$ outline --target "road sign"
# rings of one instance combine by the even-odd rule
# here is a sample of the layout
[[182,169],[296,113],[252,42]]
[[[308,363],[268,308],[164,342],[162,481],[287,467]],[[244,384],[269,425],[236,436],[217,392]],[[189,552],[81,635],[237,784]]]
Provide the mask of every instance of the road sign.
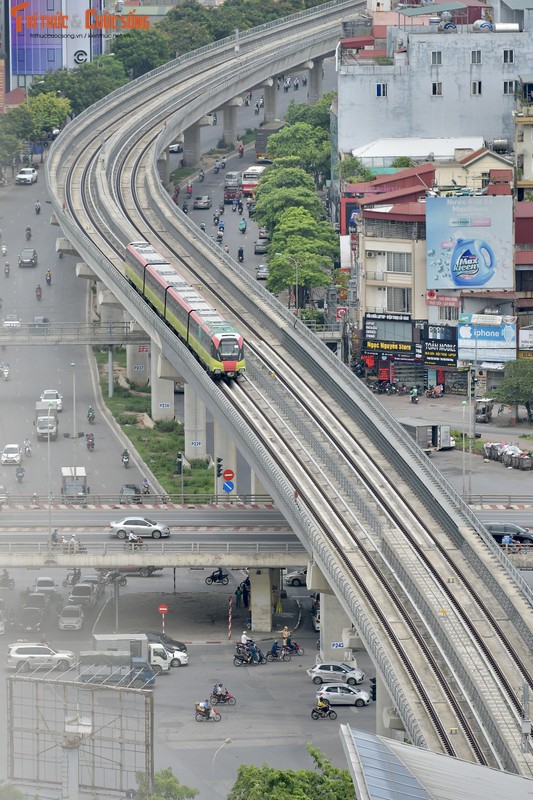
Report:
[[229,493],[233,491],[235,487],[234,483],[231,481],[225,481],[222,487],[223,491],[227,493]]
[[347,307],[343,307],[339,306],[336,310],[336,317],[337,321],[342,320],[346,315],[348,311]]
[[168,606],[165,604],[160,604],[158,607],[158,609],[159,613],[163,615],[167,613],[168,613]]
[[234,471],[230,469],[227,469],[223,471],[223,476],[224,480],[229,481],[231,481],[234,477]]

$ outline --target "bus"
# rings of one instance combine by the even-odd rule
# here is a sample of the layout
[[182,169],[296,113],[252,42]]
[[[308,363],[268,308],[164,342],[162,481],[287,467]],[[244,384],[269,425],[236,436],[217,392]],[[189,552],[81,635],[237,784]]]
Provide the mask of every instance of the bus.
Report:
[[242,193],[245,195],[250,195],[254,193],[257,188],[260,179],[266,169],[266,166],[258,165],[252,165],[243,172],[242,179]]

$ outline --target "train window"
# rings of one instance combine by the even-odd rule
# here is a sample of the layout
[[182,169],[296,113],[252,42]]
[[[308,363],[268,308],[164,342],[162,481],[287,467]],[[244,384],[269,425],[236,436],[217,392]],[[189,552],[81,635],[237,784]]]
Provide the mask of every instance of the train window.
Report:
[[240,352],[240,348],[237,339],[230,338],[232,339],[223,338],[220,343],[219,347],[219,351],[221,358],[225,359],[230,358],[238,358]]

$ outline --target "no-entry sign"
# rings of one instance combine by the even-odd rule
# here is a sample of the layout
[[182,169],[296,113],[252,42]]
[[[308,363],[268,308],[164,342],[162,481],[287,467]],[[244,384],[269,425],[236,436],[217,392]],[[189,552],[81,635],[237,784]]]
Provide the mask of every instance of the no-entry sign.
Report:
[[160,604],[158,607],[158,609],[159,613],[163,615],[167,613],[168,613],[168,606],[165,604]]
[[227,469],[223,471],[222,475],[224,480],[226,480],[231,481],[234,477],[234,471],[230,469]]

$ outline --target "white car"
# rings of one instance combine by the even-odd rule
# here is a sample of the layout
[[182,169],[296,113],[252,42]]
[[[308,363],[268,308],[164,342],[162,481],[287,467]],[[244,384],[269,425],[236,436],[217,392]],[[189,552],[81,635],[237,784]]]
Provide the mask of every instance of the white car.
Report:
[[59,630],[81,630],[83,626],[84,616],[83,609],[77,605],[68,605],[62,609],[58,617],[58,624]]
[[127,517],[122,520],[110,523],[110,532],[115,535],[120,539],[126,539],[130,531],[144,539],[150,537],[157,539],[170,536],[170,530],[167,525],[158,523],[150,519],[141,517]]
[[296,570],[286,573],[284,577],[285,583],[288,585],[298,587],[306,584],[307,569],[299,569],[301,570]]
[[63,410],[63,398],[61,394],[56,390],[48,389],[43,391],[40,397],[41,402],[49,404],[51,408],[59,412]]
[[4,663],[6,667],[16,669],[20,671],[27,671],[42,668],[56,668],[65,670],[77,663],[76,655],[70,651],[56,651],[50,647],[39,643],[23,642],[16,642],[9,645]]
[[320,612],[318,611],[312,618],[312,624],[315,631],[319,632],[320,630]]
[[21,326],[21,320],[18,314],[12,313],[13,314],[8,314],[4,317],[2,322],[3,328],[8,329],[12,329],[14,328],[19,329]]
[[22,460],[22,450],[18,444],[7,444],[4,448],[0,457],[1,465],[17,465],[21,464]]
[[23,185],[29,185],[37,182],[38,178],[37,170],[33,167],[24,167],[20,169],[16,177],[16,184]]
[[331,684],[321,688],[317,693],[317,698],[328,700],[331,705],[354,705],[358,707],[362,707],[368,705],[371,699],[370,693],[364,690],[357,689],[352,686],[344,684]]
[[306,671],[315,684],[330,683],[339,683],[344,682],[350,685],[355,685],[363,682],[365,678],[365,673],[358,668],[344,662],[322,662],[315,665]]

